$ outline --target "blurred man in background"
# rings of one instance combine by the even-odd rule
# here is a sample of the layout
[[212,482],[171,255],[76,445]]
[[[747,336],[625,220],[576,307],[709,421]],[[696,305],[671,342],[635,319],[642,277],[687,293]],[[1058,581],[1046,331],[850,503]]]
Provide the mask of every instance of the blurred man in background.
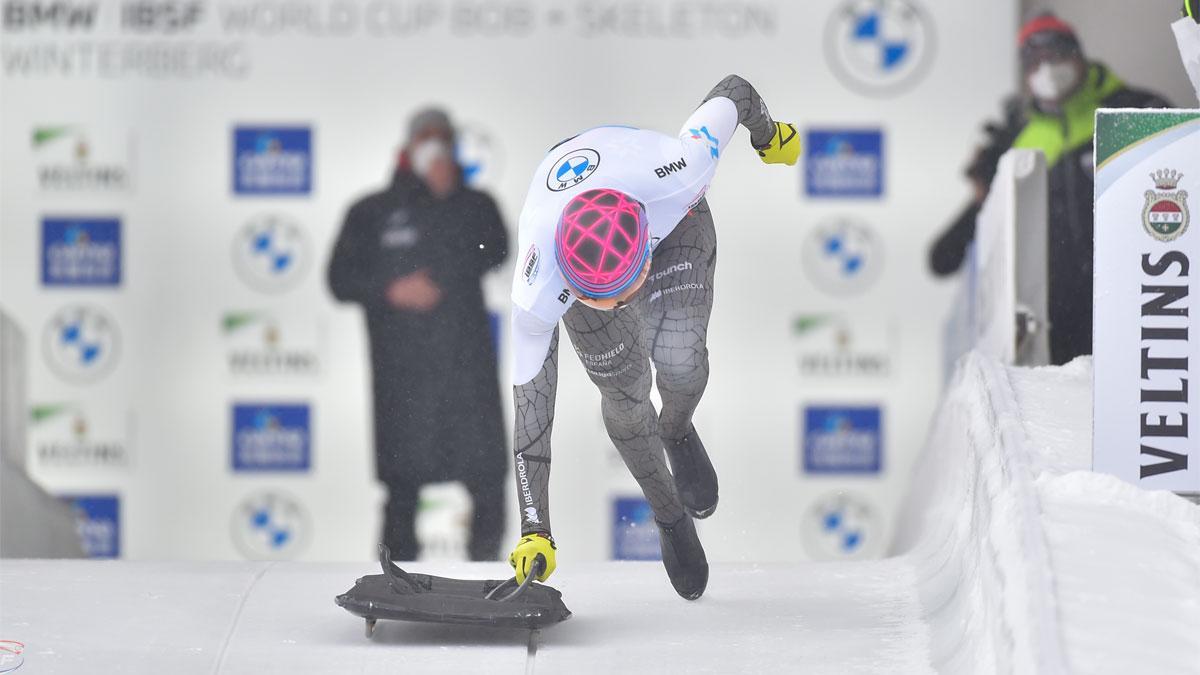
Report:
[[481,276],[502,263],[507,255],[507,233],[493,198],[463,185],[462,170],[454,158],[455,135],[447,114],[437,109],[425,109],[414,116],[389,187],[358,200],[348,212],[331,258],[328,280],[333,293],[340,301],[361,303],[366,314],[373,371],[377,475],[389,491],[382,539],[397,560],[413,560],[418,552],[414,522],[422,484],[456,480],[463,483],[475,502],[468,554],[475,560],[497,559],[504,520],[504,476],[507,466],[494,340],[480,285]]
[[1007,104],[1004,122],[986,126],[990,141],[979,150],[967,171],[976,191],[972,202],[949,229],[935,242],[930,254],[930,265],[935,274],[947,275],[959,270],[975,231],[975,223],[1001,156],[1010,148],[1038,149],[1045,155],[1048,168],[1049,196],[1047,267],[1049,338],[1052,364],[1062,364],[1091,351],[1092,323],[1093,193],[1093,140],[1095,111],[1100,108],[1159,108],[1171,105],[1158,95],[1128,87],[1102,64],[1088,61],[1073,28],[1052,14],[1042,13],[1025,24],[1018,35],[1025,98]]

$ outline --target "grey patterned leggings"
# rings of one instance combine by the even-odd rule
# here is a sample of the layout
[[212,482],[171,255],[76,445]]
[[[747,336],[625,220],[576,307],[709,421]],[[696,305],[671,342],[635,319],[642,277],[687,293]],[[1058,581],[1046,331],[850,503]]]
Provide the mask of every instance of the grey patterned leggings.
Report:
[[[716,249],[714,224],[707,203],[702,200],[654,250],[651,271],[646,283],[626,308],[608,312],[593,309],[575,302],[562,319],[571,343],[590,377],[602,393],[602,410],[607,432],[654,510],[657,521],[673,525],[684,513],[665,459],[664,442],[683,437],[690,430],[692,416],[705,389],[709,372],[706,336],[712,307]],[[549,455],[549,429],[553,419],[553,393],[557,378],[557,338],[541,372],[531,383],[516,387],[518,492],[529,495],[522,503],[536,506],[539,523],[522,522],[523,533],[549,530],[549,512],[544,486],[548,485]],[[664,409],[658,413],[649,399],[652,361]]]

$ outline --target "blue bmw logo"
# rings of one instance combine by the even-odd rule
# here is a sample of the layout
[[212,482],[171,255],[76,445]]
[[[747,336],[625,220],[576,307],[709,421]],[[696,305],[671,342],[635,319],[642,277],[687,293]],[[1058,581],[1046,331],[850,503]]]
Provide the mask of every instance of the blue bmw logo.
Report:
[[547,188],[553,191],[561,191],[577,185],[585,180],[599,167],[600,157],[596,151],[588,148],[583,148],[569,152],[554,163],[547,177]]
[[825,49],[831,69],[848,88],[871,96],[892,96],[907,91],[922,79],[932,60],[935,44],[935,32],[931,17],[916,0],[844,0],[830,17],[825,36]]

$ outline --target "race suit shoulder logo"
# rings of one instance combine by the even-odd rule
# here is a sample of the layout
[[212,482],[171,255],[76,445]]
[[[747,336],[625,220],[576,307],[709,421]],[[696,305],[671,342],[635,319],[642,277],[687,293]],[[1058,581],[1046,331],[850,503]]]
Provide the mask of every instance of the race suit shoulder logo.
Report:
[[74,217],[45,217],[42,222],[42,283],[46,286],[118,286],[121,279],[121,224],[118,218]]
[[253,560],[279,560],[294,559],[303,549],[307,541],[311,527],[311,520],[307,512],[297,500],[281,492],[265,491],[247,496],[234,510],[231,521],[232,538],[239,551],[247,558]]
[[865,291],[873,284],[880,274],[883,263],[883,248],[867,224],[848,218],[838,218],[817,226],[805,239],[802,251],[803,267],[812,283],[828,293],[841,296],[851,295]]
[[535,244],[530,246],[525,257],[522,268],[523,270],[523,276],[527,285],[531,285],[536,281],[540,268],[540,264],[541,260],[539,247]]
[[120,335],[115,321],[104,312],[94,307],[75,304],[62,309],[49,319],[43,331],[43,346],[45,358],[50,369],[64,379],[76,383],[93,383],[109,373],[117,361],[120,343]]
[[1159,241],[1170,242],[1182,236],[1187,230],[1190,223],[1190,213],[1187,202],[1188,194],[1186,190],[1176,190],[1184,175],[1174,170],[1163,169],[1151,174],[1151,178],[1154,182],[1156,189],[1145,191],[1146,204],[1141,218],[1146,232]]
[[235,194],[256,195],[306,195],[312,192],[312,130],[304,126],[287,127],[245,126],[234,128],[233,190]]
[[257,290],[269,293],[276,293],[290,290],[298,284],[309,263],[311,255],[309,239],[305,231],[295,220],[280,214],[265,214],[252,219],[236,234],[232,252],[235,269],[244,282]]
[[935,44],[934,26],[929,16],[914,0],[845,0],[830,17],[825,36],[825,49],[831,68],[847,88],[866,95],[885,96],[900,94],[913,86],[925,75],[932,60]]
[[599,166],[600,156],[598,152],[589,148],[582,148],[568,153],[553,164],[547,176],[546,183],[549,190],[557,192],[573,187],[581,183],[593,174]]
[[688,129],[690,137],[695,140],[703,140],[708,146],[709,151],[712,158],[716,159],[720,157],[719,148],[719,140],[712,135],[705,125],[697,129]]

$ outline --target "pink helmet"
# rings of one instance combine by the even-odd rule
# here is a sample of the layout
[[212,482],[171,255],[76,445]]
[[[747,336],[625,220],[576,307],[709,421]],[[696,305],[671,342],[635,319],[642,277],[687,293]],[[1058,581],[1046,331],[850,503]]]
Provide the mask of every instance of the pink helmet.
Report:
[[592,189],[577,195],[563,209],[556,231],[555,254],[558,265],[568,283],[583,297],[601,299],[616,297],[627,291],[638,278],[650,255],[650,240],[645,210],[642,204],[625,193],[611,189]]

